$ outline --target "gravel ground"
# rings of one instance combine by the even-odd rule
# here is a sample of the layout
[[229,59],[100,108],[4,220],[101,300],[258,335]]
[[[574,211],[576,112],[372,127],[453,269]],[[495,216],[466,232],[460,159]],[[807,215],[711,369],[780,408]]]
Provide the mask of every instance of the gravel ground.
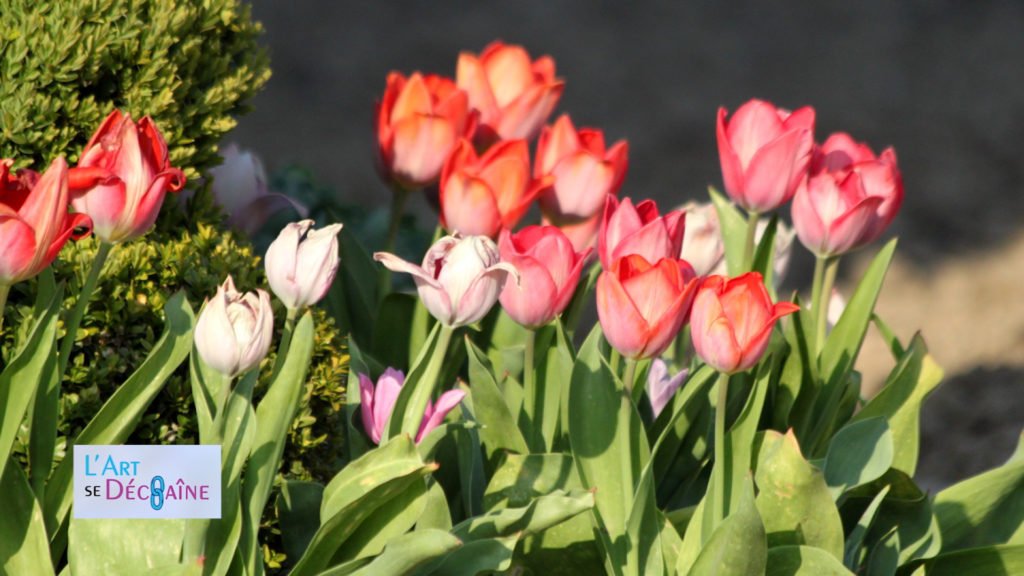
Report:
[[[265,24],[275,75],[232,137],[262,155],[270,168],[296,163],[309,167],[348,201],[384,204],[389,194],[377,180],[372,163],[372,112],[389,70],[452,73],[459,50],[478,51],[495,38],[527,46],[533,54],[552,54],[567,85],[559,111],[570,111],[576,123],[604,128],[610,140],[629,139],[631,165],[622,194],[672,204],[703,196],[707,183],[720,183],[714,132],[715,111],[720,104],[732,109],[753,96],[789,107],[811,104],[818,110],[818,137],[843,129],[878,149],[893,144],[899,155],[908,199],[892,230],[902,242],[878,309],[904,339],[922,328],[936,359],[946,369],[947,381],[924,407],[922,477],[929,486],[940,486],[1002,462],[1010,454],[1024,422],[1024,299],[1020,298],[1024,258],[1024,168],[1019,149],[1024,137],[1024,3],[1011,0],[962,3],[945,0],[918,0],[896,3],[874,0],[855,3],[769,2],[505,2],[257,2],[253,14]],[[867,384],[876,385],[891,364],[881,344],[867,344],[862,366]],[[810,257],[797,257],[791,279],[795,287],[810,280]],[[847,286],[868,257],[861,253],[845,265],[839,286]]]

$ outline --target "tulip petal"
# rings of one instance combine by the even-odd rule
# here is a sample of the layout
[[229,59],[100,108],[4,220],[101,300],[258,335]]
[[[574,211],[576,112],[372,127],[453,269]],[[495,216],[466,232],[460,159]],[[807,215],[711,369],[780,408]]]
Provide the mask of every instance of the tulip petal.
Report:
[[501,215],[492,189],[484,179],[470,176],[462,172],[456,172],[448,177],[440,189],[441,225],[450,232],[468,235],[495,236],[501,227]]
[[544,174],[550,173],[561,158],[576,151],[581,145],[579,137],[568,114],[562,114],[553,125],[543,130],[538,141],[535,168],[535,177],[539,177]]
[[371,439],[375,444],[379,444],[380,439],[374,419],[374,385],[370,378],[365,374],[359,373],[358,377],[360,389],[360,409],[362,422],[364,431]]
[[398,95],[391,110],[390,121],[392,125],[407,119],[419,116],[429,115],[433,114],[432,101],[432,96],[422,75],[414,72],[409,78]]
[[548,118],[559,101],[564,90],[564,83],[560,81],[550,83],[534,85],[528,88],[513,101],[504,107],[497,128],[498,134],[504,139],[514,139],[519,138],[532,140]]
[[643,352],[647,344],[650,327],[638,311],[630,296],[612,271],[606,270],[598,277],[596,294],[598,317],[606,338],[610,344],[624,356],[635,359]]
[[500,47],[487,50],[481,55],[480,59],[496,102],[499,107],[504,107],[521,95],[534,81],[531,59],[526,50],[520,46],[505,45]]
[[194,332],[195,347],[199,352],[200,356],[205,363],[222,374],[233,375],[237,373],[240,357],[240,353],[234,330],[228,318],[227,309],[227,298],[223,284],[213,298],[207,301],[204,308],[200,313]]
[[449,390],[441,395],[435,405],[431,406],[430,415],[425,414],[416,437],[416,443],[420,442],[424,436],[441,424],[449,412],[459,405],[466,393],[461,390]]
[[377,381],[373,408],[374,424],[374,432],[378,439],[382,436],[388,420],[391,416],[397,399],[405,380],[404,372],[391,368],[387,368]]
[[694,347],[699,357],[707,364],[720,371],[728,373],[734,372],[741,359],[741,350],[735,339],[728,319],[724,314],[718,295],[706,285],[697,294],[694,301],[690,320]]
[[16,283],[29,277],[27,273],[31,268],[36,249],[35,233],[29,225],[16,216],[6,215],[0,215],[0,284],[9,285]]
[[457,301],[453,303],[455,311],[452,326],[461,326],[475,323],[484,317],[496,301],[510,275],[518,286],[519,280],[519,275],[515,267],[508,263],[500,262],[485,270],[474,278],[466,288]]
[[303,242],[299,244],[297,252],[294,256],[299,265],[295,272],[296,283],[300,289],[300,301],[305,305],[311,305],[321,300],[333,283],[339,264],[337,235],[343,227],[339,222],[307,233]]
[[404,119],[393,124],[393,170],[400,177],[416,185],[424,185],[432,182],[438,178],[444,162],[456,142],[456,135],[451,122],[445,118],[425,115],[416,115]]
[[810,160],[811,134],[809,130],[803,129],[787,132],[758,149],[750,161],[745,174],[745,183],[744,196],[749,208],[759,212],[766,212],[776,208],[790,198],[795,191],[801,175],[805,173]]
[[769,320],[771,301],[760,275],[747,274],[731,279],[726,283],[724,291],[718,297],[724,315],[730,323],[735,340],[742,347],[758,333]]
[[558,294],[558,289],[547,267],[535,258],[528,256],[519,256],[507,262],[515,267],[520,277],[520,283],[506,281],[499,297],[502,306],[512,319],[523,326],[532,327],[542,326],[552,320],[557,313],[552,311]]
[[727,136],[742,165],[748,172],[755,155],[759,150],[770,142],[778,138],[783,133],[783,122],[776,108],[768,102],[755,99],[747,102],[738,108],[729,121],[726,130]]
[[378,252],[374,254],[374,259],[393,272],[406,273],[412,275],[420,297],[426,307],[432,315],[450,325],[453,317],[453,308],[447,293],[435,278],[421,267],[410,263],[392,254],[384,252]]
[[725,107],[720,107],[718,111],[716,129],[716,135],[724,187],[728,195],[743,207],[747,208],[744,193],[744,167],[727,134],[726,111]]

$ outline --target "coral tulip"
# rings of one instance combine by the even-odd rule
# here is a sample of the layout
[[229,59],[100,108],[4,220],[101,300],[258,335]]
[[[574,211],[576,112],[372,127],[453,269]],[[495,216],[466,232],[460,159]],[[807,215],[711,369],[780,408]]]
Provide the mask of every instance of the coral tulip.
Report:
[[[362,423],[364,430],[375,444],[380,443],[384,430],[405,379],[404,373],[388,367],[374,385],[373,381],[365,374],[359,373]],[[466,394],[460,390],[450,390],[440,395],[436,405],[429,401],[417,434],[415,440],[418,443],[432,430],[438,427],[450,411],[458,405]]]
[[772,329],[779,318],[799,309],[793,303],[781,302],[773,305],[759,273],[751,272],[732,279],[721,276],[710,276],[704,280],[694,300],[691,315],[691,335],[696,354],[707,364],[724,373],[734,373],[747,370],[759,361],[767,348]]
[[377,252],[373,257],[391,271],[411,274],[421,299],[428,311],[443,324],[452,328],[475,323],[484,317],[496,301],[510,273],[518,281],[518,275],[514,267],[507,263],[500,262],[500,254],[493,241],[483,236],[462,237],[457,234],[443,237],[433,244],[425,255],[422,266],[417,266],[389,253]]
[[561,96],[565,82],[555,77],[555,63],[549,56],[543,56],[533,62],[523,46],[509,45],[496,41],[487,46],[479,56],[466,52],[460,54],[457,65],[456,80],[458,87],[466,91],[472,108],[479,112],[481,128],[478,140],[485,145],[500,139],[532,139],[547,120]]
[[337,235],[342,228],[342,223],[333,224],[317,230],[312,230],[313,220],[305,220],[286,225],[268,248],[265,259],[267,279],[273,291],[288,309],[297,309],[313,305],[323,298],[333,282],[339,263]]
[[665,350],[689,315],[689,309],[699,281],[691,266],[682,260],[665,257],[653,265],[639,255],[632,254],[617,260],[598,277],[596,292],[598,317],[606,338],[623,356],[634,359],[655,357]]
[[94,225],[93,231],[100,240],[110,243],[124,242],[142,236],[153,226],[163,202],[166,192],[176,192],[184,186],[185,180],[183,172],[170,164],[167,147],[163,137],[148,115],[135,124],[130,115],[115,109],[110,113],[85,146],[75,171],[80,174],[104,172],[117,177],[108,183],[95,186],[84,185],[73,173],[71,178],[72,198],[71,203],[76,211],[90,215]]
[[539,139],[534,167],[535,177],[549,175],[553,177],[553,184],[541,194],[540,201],[541,210],[548,221],[558,225],[580,222],[601,214],[607,196],[618,194],[628,166],[628,143],[623,140],[606,149],[603,133],[599,130],[587,128],[576,130],[568,115],[563,115],[550,127],[544,129]]
[[649,262],[656,262],[663,258],[678,258],[681,252],[684,235],[686,213],[678,209],[660,217],[655,201],[647,199],[634,206],[630,199],[626,198],[620,203],[616,197],[609,195],[606,199],[602,226],[598,238],[600,259],[603,267],[608,269],[614,261],[627,254],[639,254]]
[[467,235],[479,235],[494,238],[502,228],[512,228],[523,216],[546,182],[531,180],[528,146],[524,140],[512,140],[499,142],[478,158],[470,141],[463,139],[446,162],[441,177],[439,193],[441,224],[447,230]]
[[[15,174],[11,173],[12,160],[0,160],[0,286],[9,286],[37,275],[51,263],[69,239],[88,235],[88,227],[92,225],[89,217],[83,214],[69,214],[68,166],[63,158],[56,158],[41,176],[29,170],[22,170]],[[75,228],[85,228],[85,234],[75,235]]]
[[206,303],[198,318],[194,333],[194,342],[197,350],[205,363],[222,374],[233,377],[256,367],[267,354],[272,339],[273,317],[269,295],[263,290],[241,294],[237,290],[230,275],[218,289],[216,295]]
[[590,249],[577,252],[570,241],[558,228],[549,226],[530,226],[514,234],[507,230],[503,230],[499,239],[499,248],[501,259],[517,268],[520,278],[519,286],[508,282],[499,296],[501,304],[508,315],[519,324],[532,328],[543,326],[563,312],[572,297],[580,278],[583,266],[589,255]]
[[735,202],[748,211],[763,213],[777,208],[790,199],[806,177],[812,153],[815,112],[811,107],[803,107],[791,113],[760,100],[751,100],[740,107],[727,122],[725,108],[719,108],[717,120],[717,139],[725,189]]
[[449,79],[434,75],[412,74],[408,79],[395,71],[388,75],[386,88],[382,100],[377,107],[378,167],[384,179],[408,189],[421,188],[436,183],[444,163],[461,137],[471,137],[476,126],[475,115],[470,113],[467,95]]

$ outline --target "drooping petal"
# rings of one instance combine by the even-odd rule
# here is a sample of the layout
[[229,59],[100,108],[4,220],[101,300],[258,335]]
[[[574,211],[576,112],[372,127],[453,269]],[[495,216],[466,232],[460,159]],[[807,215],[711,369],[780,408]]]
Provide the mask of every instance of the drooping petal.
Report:
[[420,442],[424,436],[441,424],[449,412],[455,408],[461,402],[465,395],[465,392],[461,390],[449,390],[441,395],[438,400],[436,405],[431,406],[430,414],[423,419],[416,437],[416,442]]

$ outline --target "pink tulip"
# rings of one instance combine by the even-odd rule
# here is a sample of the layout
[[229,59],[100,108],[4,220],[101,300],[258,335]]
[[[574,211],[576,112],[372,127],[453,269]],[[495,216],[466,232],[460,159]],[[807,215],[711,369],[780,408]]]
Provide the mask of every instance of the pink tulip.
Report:
[[525,140],[507,140],[494,145],[484,154],[478,158],[470,141],[462,139],[448,159],[442,172],[439,193],[441,224],[446,230],[462,234],[496,237],[501,228],[513,228],[527,211],[543,186],[548,183],[544,180],[535,181],[531,179],[528,148]]
[[194,332],[194,344],[203,362],[222,374],[233,377],[258,366],[268,352],[273,335],[273,314],[269,296],[264,290],[242,293],[237,291],[232,278],[228,276],[213,298],[207,301],[198,318]]
[[412,274],[420,298],[429,312],[439,321],[452,328],[475,323],[484,317],[496,301],[510,273],[518,281],[518,275],[514,267],[500,260],[500,254],[493,241],[483,236],[462,237],[457,235],[443,237],[432,245],[425,256],[422,266],[416,266],[390,253],[376,252],[373,257],[391,271]]
[[333,283],[339,264],[337,235],[343,227],[339,222],[314,231],[312,220],[304,220],[286,225],[268,248],[265,259],[265,268],[268,282],[274,292],[287,308],[293,310],[313,305],[322,299]]
[[667,364],[661,358],[654,358],[648,370],[646,388],[654,417],[657,418],[671,400],[677,391],[688,378],[688,369],[681,370],[674,376],[669,376]]
[[717,138],[721,164],[726,192],[745,210],[761,213],[776,209],[791,198],[800,184],[806,177],[811,158],[815,112],[811,107],[803,107],[791,113],[760,100],[751,100],[740,107],[727,122],[725,108],[719,108],[717,122]]
[[467,92],[471,108],[479,112],[481,128],[477,137],[481,144],[488,145],[496,140],[523,139],[532,140],[547,120],[561,96],[565,83],[555,76],[555,63],[550,57],[544,56],[533,61],[523,47],[496,41],[487,46],[479,56],[466,52],[460,54],[457,65],[456,82],[459,88]]
[[624,139],[606,150],[603,133],[599,130],[586,128],[576,130],[568,115],[563,115],[550,127],[544,129],[539,139],[534,169],[535,177],[549,175],[553,177],[553,185],[544,191],[540,198],[541,211],[548,220],[559,225],[584,221],[601,214],[607,196],[617,194],[625,176],[628,165],[628,144]]
[[467,95],[449,79],[434,75],[412,74],[408,79],[395,71],[388,75],[385,93],[377,108],[378,167],[384,179],[409,189],[421,188],[437,182],[444,162],[461,137],[471,137],[476,127],[476,115],[470,113]]
[[[41,175],[29,170],[21,170],[14,174],[10,172],[12,160],[0,160],[0,285],[8,286],[33,277],[49,266],[69,239],[87,236],[92,223],[88,216],[81,214],[69,214],[68,168],[64,159],[60,157],[53,161],[48,169]],[[75,228],[84,228],[84,233],[76,235]]]
[[[404,372],[388,367],[377,380],[376,387],[367,374],[359,374],[361,405],[361,415],[364,430],[375,444],[379,444],[405,379]],[[449,390],[440,396],[436,405],[428,401],[426,410],[415,440],[418,443],[432,430],[438,427],[450,411],[458,405],[466,394],[461,390]]]
[[81,174],[104,171],[114,177],[109,183],[91,187],[83,185],[74,173],[71,178],[72,204],[75,210],[89,215],[93,221],[95,235],[104,242],[115,243],[131,240],[142,236],[153,226],[163,202],[166,192],[176,192],[184,186],[185,180],[183,172],[170,164],[166,143],[160,131],[147,115],[136,124],[129,115],[115,109],[107,117],[84,148],[75,171]]
[[519,271],[520,284],[507,283],[499,297],[501,304],[510,317],[523,326],[535,328],[545,325],[561,314],[569,303],[578,284],[583,266],[591,249],[576,252],[570,241],[558,228],[549,226],[530,226],[514,234],[507,229],[502,231],[499,241],[499,249],[502,261],[509,263]]
[[639,254],[649,262],[656,262],[663,258],[678,258],[681,252],[684,235],[686,213],[680,210],[672,211],[660,217],[655,201],[647,199],[634,206],[630,199],[626,198],[620,203],[616,197],[609,195],[606,199],[602,226],[598,237],[600,258],[603,268],[608,269],[614,261],[628,254]]
[[789,302],[772,303],[759,273],[750,272],[732,279],[721,276],[710,276],[704,280],[694,300],[691,319],[691,335],[696,354],[707,364],[723,373],[734,373],[747,370],[759,361],[767,348],[773,327],[779,318],[796,311],[799,307]]
[[541,224],[547,226],[555,226],[570,240],[573,246],[576,251],[592,250],[596,248],[598,233],[602,219],[603,214],[599,212],[588,219],[578,222],[556,224],[545,216],[542,216]]
[[623,356],[634,359],[655,357],[665,350],[688,317],[691,303],[699,281],[691,266],[683,260],[665,257],[652,265],[640,255],[631,254],[617,260],[598,277],[596,292],[598,317],[606,338]]

